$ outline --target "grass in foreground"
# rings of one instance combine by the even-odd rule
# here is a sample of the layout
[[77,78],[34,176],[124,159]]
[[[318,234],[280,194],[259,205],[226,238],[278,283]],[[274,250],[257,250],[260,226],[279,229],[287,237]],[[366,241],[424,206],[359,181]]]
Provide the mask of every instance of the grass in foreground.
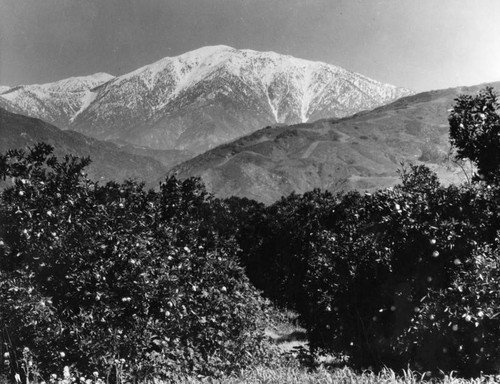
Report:
[[[467,379],[454,377],[453,372],[439,378],[426,376],[425,372],[421,373],[408,369],[397,374],[393,369],[385,368],[379,374],[370,371],[358,372],[346,366],[341,368],[327,368],[323,364],[313,371],[304,367],[296,360],[292,360],[290,355],[282,361],[280,366],[278,361],[273,362],[271,367],[265,366],[248,367],[240,372],[218,378],[189,376],[185,377],[177,377],[167,381],[152,378],[148,380],[139,382],[139,384],[276,384],[487,384],[500,383],[500,375],[490,375]],[[53,373],[48,381],[40,379],[36,381],[26,380],[26,384],[74,384],[78,383],[85,384],[105,384],[110,383],[96,372],[89,378],[79,378],[70,374],[68,367],[65,367],[60,377]],[[130,383],[125,377],[120,377],[117,383],[122,384]],[[9,382],[6,377],[0,377],[0,384]],[[21,378],[17,377],[13,384],[21,384]]]
[[404,372],[400,376],[390,369],[385,369],[381,372],[377,374],[370,372],[357,373],[349,368],[340,368],[333,370],[328,370],[321,368],[313,372],[309,372],[305,369],[291,366],[272,369],[264,367],[260,367],[248,369],[237,375],[230,376],[219,379],[187,378],[176,381],[180,384],[200,384],[204,383],[217,384],[334,384],[412,384],[417,383],[424,384],[428,383],[437,384],[469,384],[496,383],[500,382],[500,377],[483,377],[472,379],[466,379],[456,378],[451,375],[447,375],[441,379],[437,379],[425,380],[425,374],[420,374],[409,370]]

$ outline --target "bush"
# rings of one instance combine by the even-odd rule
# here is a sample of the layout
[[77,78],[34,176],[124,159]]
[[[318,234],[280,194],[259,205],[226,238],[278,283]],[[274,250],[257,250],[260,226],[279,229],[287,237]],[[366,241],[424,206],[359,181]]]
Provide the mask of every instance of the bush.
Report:
[[[330,230],[320,253],[311,261],[304,289],[310,294],[311,307],[304,317],[314,345],[350,355],[354,364],[379,368],[386,365],[403,369],[409,362],[413,368],[429,370],[459,370],[463,373],[479,373],[480,367],[465,363],[455,352],[456,335],[453,331],[453,318],[445,308],[454,306],[456,299],[450,288],[469,272],[464,267],[475,263],[477,244],[493,244],[498,226],[498,191],[484,186],[442,188],[436,185],[434,177],[428,178],[426,184],[412,184],[422,176],[415,175],[407,179],[411,182],[393,190],[381,191],[371,195],[359,197],[355,212],[350,211],[351,219],[343,221]],[[424,306],[436,309],[432,316],[447,320],[431,328],[425,318]],[[473,334],[474,324],[462,327],[464,334]],[[498,336],[485,341],[492,348],[497,342]],[[484,357],[485,366],[495,360],[491,357]],[[481,296],[476,299],[487,304],[488,296]],[[437,305],[436,297],[440,297],[441,306]]]
[[240,257],[252,282],[268,296],[281,306],[287,306],[293,309],[298,310],[304,306],[308,299],[304,294],[303,281],[308,260],[321,242],[321,231],[329,214],[330,207],[335,204],[335,197],[329,192],[315,190],[302,195],[292,194],[269,207],[253,203],[245,199],[239,199],[233,198],[227,201],[230,208],[231,216],[235,221],[232,225],[236,230],[238,243],[241,248]]
[[450,132],[450,140],[452,145],[457,148],[457,159],[470,159],[478,168],[479,178],[490,182],[496,180],[498,182],[500,163],[500,116],[498,113],[500,106],[497,96],[492,87],[487,87],[481,90],[477,96],[463,95],[459,96],[456,100],[456,104],[451,111],[449,116]]
[[[477,374],[481,371],[496,371],[495,363],[500,357],[498,351],[499,325],[496,320],[500,308],[494,287],[500,285],[495,268],[498,262],[497,237],[500,221],[499,208],[500,188],[483,184],[441,187],[434,173],[424,166],[411,166],[401,170],[402,184],[392,189],[361,195],[356,192],[335,196],[317,191],[299,196],[293,195],[267,208],[262,216],[262,230],[258,248],[246,257],[258,257],[269,271],[267,275],[249,272],[249,276],[264,289],[265,294],[297,310],[303,325],[307,328],[311,348],[350,356],[351,363],[360,367],[379,369],[385,366],[423,370],[458,370],[463,374]],[[246,265],[251,267],[256,264],[244,259]],[[481,311],[483,320],[477,321]]]
[[0,323],[2,327],[2,341],[11,359],[10,372],[21,370],[15,365],[24,347],[28,348],[44,373],[66,364],[82,371],[96,368],[112,378],[124,358],[127,374],[137,379],[153,375],[163,377],[186,372],[207,375],[239,368],[264,357],[261,328],[266,309],[263,301],[248,281],[236,259],[237,246],[229,236],[219,236],[214,229],[213,200],[195,178],[180,182],[173,178],[167,179],[158,192],[144,190],[143,185],[133,181],[100,185],[87,179],[83,172],[88,160],[68,156],[61,161],[50,155],[53,148],[39,144],[28,151],[11,151],[0,157],[0,176],[11,184],[0,197]]
[[[478,246],[460,267],[448,287],[430,292],[428,298],[421,304],[421,313],[415,320],[413,325],[408,331],[403,340],[410,340],[422,346],[418,358],[427,364],[436,364],[431,361],[437,359],[441,368],[447,371],[460,367],[463,372],[476,375],[481,372],[494,373],[499,371],[500,347],[498,342],[500,325],[500,292],[498,288],[500,281],[500,269],[499,238],[492,244],[483,244]],[[457,264],[459,259],[454,259]]]

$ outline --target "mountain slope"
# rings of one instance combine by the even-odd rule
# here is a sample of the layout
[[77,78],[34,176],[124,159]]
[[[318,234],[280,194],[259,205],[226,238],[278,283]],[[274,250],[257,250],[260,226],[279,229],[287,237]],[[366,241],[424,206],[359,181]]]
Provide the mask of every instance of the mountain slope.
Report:
[[270,52],[259,52],[248,50],[238,50],[224,46],[202,48],[173,58],[166,58],[128,74],[116,78],[102,86],[89,106],[74,118],[72,128],[100,139],[119,139],[158,149],[173,148],[201,152],[216,145],[254,131],[266,125],[280,123],[290,124],[328,116],[342,117],[366,109],[372,108],[409,93],[409,91],[373,81],[362,76],[331,65],[303,60]]
[[[14,88],[0,96],[14,103],[28,114],[53,123],[61,128],[69,128],[99,139],[118,141],[158,149],[177,149],[199,153],[271,124],[291,124],[329,117],[343,117],[384,104],[402,96],[410,94],[408,90],[377,82],[360,75],[332,65],[304,60],[271,52],[258,52],[250,50],[239,50],[225,46],[203,47],[176,57],[168,57],[119,77],[102,76],[97,88],[88,87],[74,97],[66,92],[64,98],[58,98],[57,93],[44,89],[53,87],[45,84],[43,92],[39,90],[40,86]],[[58,83],[53,84],[58,89]]]
[[0,107],[13,113],[17,113],[22,114],[23,112],[22,110],[13,104],[9,101],[0,97]]
[[[170,173],[182,178],[197,176],[202,178],[209,190],[222,197],[236,195],[270,203],[292,192],[302,193],[317,187],[334,191],[351,189],[368,190],[394,185],[399,179],[397,174],[401,161],[427,164],[438,173],[443,182],[454,182],[465,178],[464,172],[450,161],[447,114],[457,96],[464,93],[476,93],[482,86],[456,88],[422,93],[400,99],[388,105],[343,119],[326,119],[307,124],[266,128],[232,142],[213,149],[172,169]],[[490,84],[500,91],[500,83]]]
[[62,156],[68,154],[73,154],[79,156],[88,156],[93,160],[87,171],[90,177],[95,180],[107,181],[112,180],[121,181],[127,178],[133,178],[146,181],[152,186],[156,180],[163,178],[166,173],[166,169],[160,162],[144,156],[133,155],[122,150],[114,144],[96,140],[73,131],[63,131],[51,125],[40,120],[9,112],[4,109],[0,108],[0,152],[3,153],[9,149],[22,148],[33,145],[38,142],[45,142],[55,147],[55,155]]
[[114,77],[105,73],[98,73],[90,76],[74,77],[51,83],[19,86],[5,89],[0,95],[0,100],[5,100],[17,108],[11,112],[23,111],[21,112],[28,116],[39,118],[60,128],[67,128],[71,120],[80,109],[88,104],[93,95],[90,90],[110,80]]

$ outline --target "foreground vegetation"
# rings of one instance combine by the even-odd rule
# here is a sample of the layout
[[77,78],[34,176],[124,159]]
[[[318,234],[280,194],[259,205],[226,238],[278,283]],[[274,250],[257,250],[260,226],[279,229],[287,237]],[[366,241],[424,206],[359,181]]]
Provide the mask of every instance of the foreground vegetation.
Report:
[[491,376],[485,376],[473,379],[466,379],[455,377],[450,374],[438,379],[431,379],[428,375],[408,370],[402,371],[401,374],[397,374],[392,370],[386,368],[377,373],[369,372],[356,372],[349,368],[341,368],[333,370],[329,370],[322,368],[312,371],[295,367],[282,367],[274,369],[255,367],[242,372],[241,374],[214,380],[204,380],[193,378],[180,379],[178,383],[185,384],[218,383],[223,384],[334,384],[424,384],[428,383],[439,384],[469,384],[492,383],[498,382],[499,377]]
[[13,368],[26,347],[32,356],[25,359],[38,363],[46,372],[59,365],[74,363],[80,370],[91,366],[109,377],[126,367],[133,378],[142,379],[153,376],[166,377],[174,373],[192,372],[206,375],[237,368],[264,358],[266,353],[261,330],[268,306],[250,283],[236,260],[236,243],[213,230],[213,208],[216,204],[196,180],[179,181],[168,179],[157,192],[144,190],[142,185],[134,182],[99,184],[89,181],[82,171],[88,161],[69,157],[61,161],[50,155],[51,147],[38,145],[28,152],[10,151],[3,159],[3,176],[13,180],[14,185],[3,192],[0,208],[1,243],[0,248],[0,315],[3,331],[4,351],[12,357],[6,360]]
[[[492,375],[481,376],[477,378],[467,379],[456,377],[451,373],[446,375],[442,374],[438,379],[429,374],[416,372],[409,369],[404,370],[397,374],[392,369],[384,368],[377,373],[369,371],[357,372],[347,367],[333,369],[322,367],[313,370],[301,367],[295,363],[284,362],[279,366],[274,367],[262,366],[255,366],[217,378],[211,377],[189,376],[180,376],[171,378],[168,382],[174,382],[178,384],[305,384],[427,384],[490,384],[499,382],[500,377]],[[50,382],[60,384],[67,384],[78,380],[78,376],[74,378],[70,375],[65,376],[64,370],[58,378],[53,375]],[[84,380],[87,384],[101,383],[105,381],[96,375]],[[154,381],[159,384],[163,384],[165,381]]]
[[[0,198],[0,342],[4,363],[0,373],[12,381],[37,382],[66,366],[66,381],[86,375],[91,382],[138,382],[152,380],[177,381],[182,377],[204,377],[251,382],[330,382],[416,382],[410,369],[435,375],[456,370],[461,377],[497,373],[500,369],[500,181],[500,143],[495,147],[500,127],[496,97],[488,88],[475,98],[461,97],[450,117],[451,137],[463,159],[472,159],[479,169],[474,183],[444,187],[427,167],[410,165],[401,169],[401,184],[393,188],[363,195],[356,192],[335,195],[318,189],[300,196],[292,194],[269,207],[247,199],[215,199],[196,178],[180,181],[169,177],[155,192],[134,181],[100,184],[87,179],[84,171],[89,159],[55,158],[49,145],[39,144],[27,151],[13,150],[0,157],[0,176],[7,185]],[[323,353],[344,357],[352,368],[381,372],[355,375],[352,370],[306,372],[292,365],[279,368],[284,359],[264,337],[264,326],[280,320],[268,299],[280,306],[295,310],[308,336],[311,356]],[[407,374],[399,379],[386,367]]]

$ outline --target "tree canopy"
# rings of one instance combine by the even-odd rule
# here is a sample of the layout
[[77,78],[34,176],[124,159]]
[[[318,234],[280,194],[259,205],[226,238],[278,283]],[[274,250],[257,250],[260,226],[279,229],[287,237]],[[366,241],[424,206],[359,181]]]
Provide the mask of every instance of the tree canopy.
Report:
[[477,166],[478,172],[478,178],[487,181],[491,181],[500,177],[500,117],[498,113],[500,106],[497,95],[492,87],[485,87],[477,96],[465,95],[459,96],[456,100],[456,104],[451,111],[449,116],[450,132],[450,140],[452,145],[457,148],[457,159],[469,159]]

